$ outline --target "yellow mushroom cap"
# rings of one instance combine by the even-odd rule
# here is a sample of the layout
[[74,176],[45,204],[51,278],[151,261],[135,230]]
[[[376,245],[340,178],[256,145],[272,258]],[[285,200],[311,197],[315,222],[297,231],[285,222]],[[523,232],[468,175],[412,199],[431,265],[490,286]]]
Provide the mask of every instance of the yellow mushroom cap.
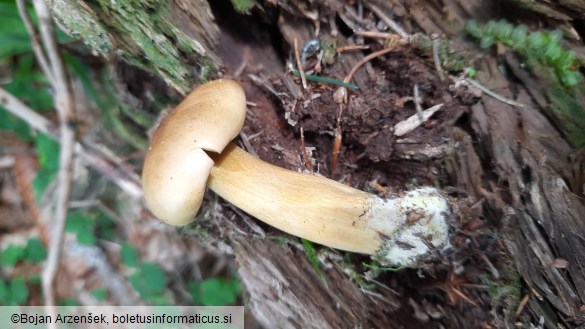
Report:
[[232,80],[216,80],[204,84],[195,89],[173,112],[168,115],[154,133],[149,150],[146,156],[142,177],[142,183],[147,204],[152,212],[158,217],[169,224],[182,225],[193,219],[199,208],[205,191],[208,177],[214,162],[204,151],[221,153],[228,143],[238,135],[242,128],[246,114],[246,101],[244,91],[238,83]]

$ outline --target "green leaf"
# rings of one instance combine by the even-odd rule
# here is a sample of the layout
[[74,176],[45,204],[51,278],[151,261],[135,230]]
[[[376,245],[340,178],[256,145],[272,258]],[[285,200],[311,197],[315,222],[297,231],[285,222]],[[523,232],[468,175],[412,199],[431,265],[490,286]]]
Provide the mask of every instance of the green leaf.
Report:
[[133,267],[137,265],[138,259],[139,256],[137,251],[130,243],[126,242],[122,245],[121,252],[122,261],[126,266]]
[[53,98],[49,91],[49,84],[47,78],[34,67],[34,57],[31,53],[18,57],[17,67],[11,71],[12,80],[4,86],[4,88],[36,111],[46,111],[53,108]]
[[528,29],[526,25],[521,24],[516,27],[513,32],[511,36],[511,43],[514,44],[514,48],[522,47],[527,37]]
[[210,278],[212,279],[207,279],[200,282],[190,282],[188,285],[191,295],[196,304],[208,306],[219,306],[234,305],[241,290],[238,280],[228,280],[217,278]]
[[[0,60],[12,56],[18,55],[29,52],[32,52],[32,47],[30,38],[18,11],[15,1],[2,1],[0,4],[0,46]],[[57,42],[64,43],[74,40],[59,29],[56,29]],[[33,25],[38,26],[38,20],[34,11],[30,5],[28,5],[27,9]]]
[[28,299],[29,295],[29,291],[23,279],[21,278],[14,278],[9,284],[8,290],[9,292],[9,299],[16,304],[21,305],[25,303]]
[[99,301],[104,301],[107,299],[108,293],[105,289],[98,288],[91,291],[91,294]]
[[10,245],[0,253],[0,264],[4,265],[13,266],[17,263],[22,260],[25,255],[26,249],[24,246]]
[[467,23],[466,30],[470,35],[480,39],[483,34],[483,30],[476,21],[472,20],[471,20]]
[[33,262],[40,262],[44,260],[47,256],[47,252],[45,247],[42,243],[40,239],[36,238],[32,238],[28,240],[26,248],[26,253],[24,257],[25,260]]
[[6,284],[3,280],[0,279],[0,305],[5,305],[7,301],[8,295],[8,288]]
[[97,242],[94,232],[95,226],[95,222],[91,216],[82,212],[78,210],[72,210],[68,215],[66,226],[66,231],[68,232],[75,233],[77,238],[78,242],[82,244],[93,244]]
[[27,277],[27,280],[30,285],[31,284],[36,285],[40,285],[42,280],[40,274],[32,274]]
[[562,73],[561,78],[562,82],[567,86],[576,86],[581,81],[583,77],[582,76],[579,72],[575,71],[568,71],[563,74]]
[[74,298],[66,298],[59,300],[57,304],[59,305],[57,306],[79,306],[81,305],[78,300],[77,300]]
[[321,279],[321,280],[325,282],[325,277],[319,265],[319,261],[318,258],[317,253],[312,242],[308,240],[302,239],[301,239],[303,247],[308,259],[312,266],[315,271]]
[[101,211],[96,213],[95,219],[96,225],[96,230],[100,237],[105,239],[112,240],[116,237],[116,226],[114,221],[107,215]]
[[36,152],[37,152],[40,168],[32,184],[37,200],[41,199],[46,189],[50,183],[55,177],[58,171],[59,163],[59,155],[60,149],[59,144],[46,134],[38,133],[34,139]]
[[253,0],[231,0],[233,6],[236,11],[243,14],[248,14],[251,9],[253,8],[257,1]]
[[138,271],[130,277],[130,282],[143,299],[149,299],[161,294],[166,287],[167,282],[167,278],[163,270],[156,263],[146,263],[138,265]]
[[0,47],[0,59],[1,59],[31,51],[32,49],[30,39],[23,23],[19,15],[15,1],[10,3],[0,3],[0,43],[3,47]]
[[483,36],[480,40],[480,47],[483,48],[488,48],[493,45],[495,41],[493,37],[486,35],[487,36]]
[[0,107],[0,131],[2,130],[15,132],[23,141],[30,141],[33,139],[29,125],[24,121],[18,118],[10,113],[1,106]]

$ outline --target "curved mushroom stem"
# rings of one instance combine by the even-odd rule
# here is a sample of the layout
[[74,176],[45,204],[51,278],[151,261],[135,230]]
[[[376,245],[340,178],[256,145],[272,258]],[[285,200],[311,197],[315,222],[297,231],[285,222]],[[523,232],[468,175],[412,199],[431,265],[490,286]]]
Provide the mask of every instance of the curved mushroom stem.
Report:
[[427,258],[435,251],[448,245],[448,221],[450,210],[444,197],[435,188],[422,188],[407,192],[401,197],[384,199],[323,177],[295,172],[269,164],[251,155],[231,143],[219,154],[210,154],[215,163],[208,181],[208,187],[222,197],[247,213],[285,232],[332,248],[373,255],[381,262],[392,265],[413,266],[422,258]]

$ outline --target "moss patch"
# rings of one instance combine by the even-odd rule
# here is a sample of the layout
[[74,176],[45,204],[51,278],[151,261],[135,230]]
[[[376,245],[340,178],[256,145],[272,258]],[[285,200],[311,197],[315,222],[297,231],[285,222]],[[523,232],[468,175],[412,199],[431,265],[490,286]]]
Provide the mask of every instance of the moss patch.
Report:
[[[119,52],[132,64],[149,71],[161,75],[180,92],[187,93],[193,85],[199,84],[209,78],[209,73],[216,74],[219,70],[215,63],[208,59],[204,46],[186,35],[180,29],[173,25],[173,20],[166,1],[156,0],[148,0],[140,2],[129,0],[96,0],[83,6],[64,0],[58,0],[60,4],[56,14],[67,28],[71,34],[79,35],[93,48],[104,54],[108,54],[115,50]],[[196,71],[209,72],[201,75]]]

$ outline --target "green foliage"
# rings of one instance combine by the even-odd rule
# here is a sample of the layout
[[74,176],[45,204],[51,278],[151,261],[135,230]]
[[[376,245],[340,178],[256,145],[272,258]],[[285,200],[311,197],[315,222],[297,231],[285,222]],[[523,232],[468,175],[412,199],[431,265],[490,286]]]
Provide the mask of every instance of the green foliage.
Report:
[[35,148],[37,153],[40,169],[32,182],[32,186],[37,200],[41,199],[46,189],[57,174],[59,166],[59,157],[60,147],[58,143],[50,137],[41,133],[37,133],[34,138]]
[[232,279],[211,278],[206,280],[195,282],[195,281],[188,283],[189,290],[196,305],[213,306],[223,306],[234,305],[241,290],[238,280]]
[[36,263],[43,261],[46,257],[47,253],[45,248],[41,241],[37,238],[32,238],[27,241],[26,246],[10,245],[0,252],[0,265],[9,266],[15,266],[18,262],[25,261],[29,262]]
[[96,243],[97,239],[95,235],[95,228],[96,224],[94,218],[94,214],[87,214],[78,210],[73,210],[68,213],[67,221],[66,226],[66,231],[72,233],[76,234],[77,239],[79,243],[84,244],[92,244]]
[[231,0],[231,2],[235,10],[240,13],[244,14],[248,14],[252,8],[256,5],[256,1],[254,0]]
[[314,246],[312,242],[308,240],[302,239],[301,239],[304,251],[307,256],[308,259],[315,271],[323,282],[325,282],[325,277],[319,265],[319,260]]
[[9,306],[19,305],[23,305],[27,302],[29,295],[29,291],[27,286],[23,278],[14,278],[13,280],[7,281],[0,280],[0,305]]
[[87,211],[83,211],[76,209],[69,212],[66,225],[66,231],[75,234],[79,243],[84,244],[95,244],[98,238],[107,238],[109,235],[110,239],[114,235],[113,228],[114,224],[111,219],[101,212],[95,210]]
[[573,51],[568,50],[564,50],[560,42],[563,34],[559,31],[546,31],[528,32],[527,26],[523,25],[519,25],[515,26],[503,20],[500,21],[490,21],[485,26],[481,26],[474,21],[470,21],[467,25],[466,29],[469,34],[479,39],[481,47],[486,48],[492,46],[495,42],[499,42],[512,49],[518,52],[528,59],[527,62],[533,60],[542,65],[552,68],[557,78],[566,86],[575,86],[584,79],[579,70],[581,64]]
[[505,265],[498,269],[502,277],[495,281],[491,279],[486,275],[481,276],[481,282],[489,287],[487,291],[492,301],[492,305],[505,305],[508,310],[516,310],[522,296],[521,291],[522,285],[520,276],[514,267],[509,265]]
[[23,259],[26,252],[26,248],[23,246],[11,245],[9,246],[3,250],[0,259],[0,264],[4,265],[13,266],[18,262]]
[[164,272],[157,263],[147,263],[138,264],[137,270],[130,278],[130,282],[143,299],[148,300],[155,298],[163,293],[166,287],[167,282],[167,278]]
[[107,240],[111,240],[115,239],[116,233],[116,225],[114,221],[109,216],[99,210],[98,212],[93,212],[93,216],[95,216],[96,229],[95,234],[99,237]]
[[[27,54],[19,57],[14,66],[10,67],[12,79],[2,87],[28,105],[37,110],[44,111],[51,109],[53,101],[52,97],[48,91],[48,84],[44,76],[34,69],[33,64],[33,58],[32,54]],[[25,122],[11,114],[0,106],[0,130],[6,130],[15,132],[22,140],[27,141],[33,140],[30,127]]]
[[15,62],[15,66],[11,68],[11,72],[12,80],[3,87],[9,92],[35,110],[42,112],[52,109],[53,105],[53,98],[49,91],[49,83],[45,76],[34,67],[34,57],[31,53],[17,57],[19,58]]
[[482,47],[489,47],[495,42],[499,42],[523,55],[526,64],[530,68],[547,83],[545,91],[550,103],[546,110],[555,123],[575,146],[580,147],[585,145],[585,109],[582,104],[585,100],[585,90],[582,83],[583,77],[579,70],[583,66],[573,51],[563,49],[561,45],[562,35],[560,31],[547,31],[529,32],[525,25],[516,26],[504,21],[490,22],[484,26],[480,26],[472,20],[467,26],[468,33],[475,37],[480,39]]
[[108,292],[104,289],[99,288],[91,291],[91,293],[97,300],[101,302],[106,300],[108,296]]
[[36,238],[32,238],[27,241],[26,251],[23,260],[32,262],[37,263],[43,261],[47,256],[47,251],[40,239]]
[[80,306],[80,302],[74,298],[66,298],[59,300],[57,304],[59,305],[57,306]]
[[0,59],[24,53],[31,51],[31,43],[25,27],[21,21],[15,1],[9,2],[0,2],[0,43],[3,47],[0,47]]
[[102,112],[102,117],[107,129],[113,131],[117,137],[121,138],[124,143],[132,146],[136,149],[141,150],[147,148],[148,144],[142,133],[153,125],[156,119],[148,114],[142,109],[133,109],[129,106],[123,103],[119,98],[111,80],[105,74],[99,79],[94,79],[87,73],[92,71],[87,65],[78,59],[72,56],[63,56],[66,62],[80,81],[85,91],[89,97]]
[[401,266],[391,266],[383,265],[375,261],[371,263],[363,263],[364,268],[368,269],[371,273],[373,278],[377,277],[381,274],[387,272],[396,272],[404,269],[407,267]]
[[134,267],[138,263],[139,257],[137,250],[130,244],[130,243],[126,242],[122,244],[121,253],[122,261],[126,266],[130,267]]

